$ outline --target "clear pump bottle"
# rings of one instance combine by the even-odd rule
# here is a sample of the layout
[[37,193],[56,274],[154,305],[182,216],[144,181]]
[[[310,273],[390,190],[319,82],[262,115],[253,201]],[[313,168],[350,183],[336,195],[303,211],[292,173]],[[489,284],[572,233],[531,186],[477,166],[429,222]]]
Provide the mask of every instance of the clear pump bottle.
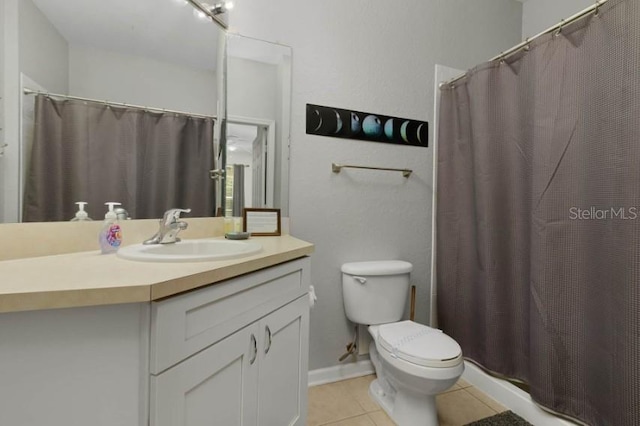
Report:
[[85,210],[85,206],[89,203],[81,201],[74,204],[78,205],[78,211],[76,212],[75,217],[71,219],[72,223],[74,221],[92,221],[92,220],[88,215],[88,214]]

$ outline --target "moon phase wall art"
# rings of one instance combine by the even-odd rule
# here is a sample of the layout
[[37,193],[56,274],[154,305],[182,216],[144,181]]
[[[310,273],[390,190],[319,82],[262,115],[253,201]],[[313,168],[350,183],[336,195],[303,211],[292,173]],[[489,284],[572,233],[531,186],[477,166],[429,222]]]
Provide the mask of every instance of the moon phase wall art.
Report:
[[428,147],[428,123],[419,121],[375,114],[316,105],[306,104],[306,133],[317,135],[377,142],[424,147]]

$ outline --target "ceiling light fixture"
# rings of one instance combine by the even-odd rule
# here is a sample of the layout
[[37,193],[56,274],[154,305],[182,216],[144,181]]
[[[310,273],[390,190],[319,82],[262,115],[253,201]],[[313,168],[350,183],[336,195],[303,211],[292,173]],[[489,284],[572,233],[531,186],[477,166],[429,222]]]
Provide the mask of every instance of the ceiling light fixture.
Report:
[[233,9],[234,3],[231,1],[227,1],[222,3],[218,3],[211,7],[210,10],[213,15],[218,15],[226,12],[232,9]]

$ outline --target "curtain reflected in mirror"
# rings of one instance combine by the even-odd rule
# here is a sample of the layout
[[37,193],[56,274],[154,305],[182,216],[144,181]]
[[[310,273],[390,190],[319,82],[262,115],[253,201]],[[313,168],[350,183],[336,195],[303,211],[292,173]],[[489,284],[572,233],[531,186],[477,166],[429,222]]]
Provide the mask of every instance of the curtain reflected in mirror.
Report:
[[251,191],[251,188],[246,188],[245,183],[245,167],[249,167],[248,165],[240,164],[227,165],[226,171],[227,175],[227,187],[229,196],[227,196],[227,208],[225,212],[225,217],[241,217],[243,209],[247,206],[245,202],[245,194]]
[[[102,219],[106,210],[102,201],[121,202],[132,218],[160,218],[164,210],[174,207],[192,208],[192,216],[212,216],[216,210],[209,205],[221,191],[214,193],[209,171],[219,167],[216,161],[224,109],[224,58],[226,47],[226,34],[223,28],[195,7],[197,2],[168,0],[20,0],[4,19],[16,21],[18,37],[5,39],[4,49],[16,53],[7,57],[4,97],[12,98],[19,110],[9,113],[4,133],[16,135],[15,144],[3,160],[11,170],[2,184],[5,194],[13,194],[0,213],[0,221],[70,220],[74,214],[76,201],[90,201],[88,208],[93,219]],[[40,123],[35,108],[36,93],[48,95],[60,116],[58,125]],[[194,163],[187,152],[194,151],[199,156],[193,168],[183,166]],[[85,114],[86,122],[78,119],[77,114]],[[212,147],[202,147],[205,139]],[[92,111],[80,113],[82,107]],[[91,160],[84,165],[83,158]]]
[[119,201],[132,218],[142,219],[161,217],[169,208],[187,206],[194,216],[213,216],[215,208],[214,182],[207,178],[213,163],[213,119],[173,113],[159,113],[132,108],[122,108],[98,103],[73,100],[56,100],[39,94],[36,99],[34,136],[25,188],[25,202],[23,222],[71,220],[75,211],[75,201],[88,202],[86,209],[92,219],[102,219],[105,210],[104,202]]

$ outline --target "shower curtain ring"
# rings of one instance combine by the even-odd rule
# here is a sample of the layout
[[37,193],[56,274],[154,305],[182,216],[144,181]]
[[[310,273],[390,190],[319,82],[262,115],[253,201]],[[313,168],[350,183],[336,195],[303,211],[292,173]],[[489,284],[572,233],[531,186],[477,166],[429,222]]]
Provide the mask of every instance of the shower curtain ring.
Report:
[[499,64],[501,65],[505,63],[505,57],[504,52],[501,52],[500,56],[499,57]]
[[554,37],[561,35],[563,27],[564,21],[564,19],[561,19],[560,23],[558,28],[554,34]]
[[528,37],[525,39],[525,43],[526,43],[523,49],[525,52],[529,52],[530,50],[530,40]]
[[599,16],[599,12],[600,2],[599,0],[596,0],[594,12],[594,16],[597,17]]

